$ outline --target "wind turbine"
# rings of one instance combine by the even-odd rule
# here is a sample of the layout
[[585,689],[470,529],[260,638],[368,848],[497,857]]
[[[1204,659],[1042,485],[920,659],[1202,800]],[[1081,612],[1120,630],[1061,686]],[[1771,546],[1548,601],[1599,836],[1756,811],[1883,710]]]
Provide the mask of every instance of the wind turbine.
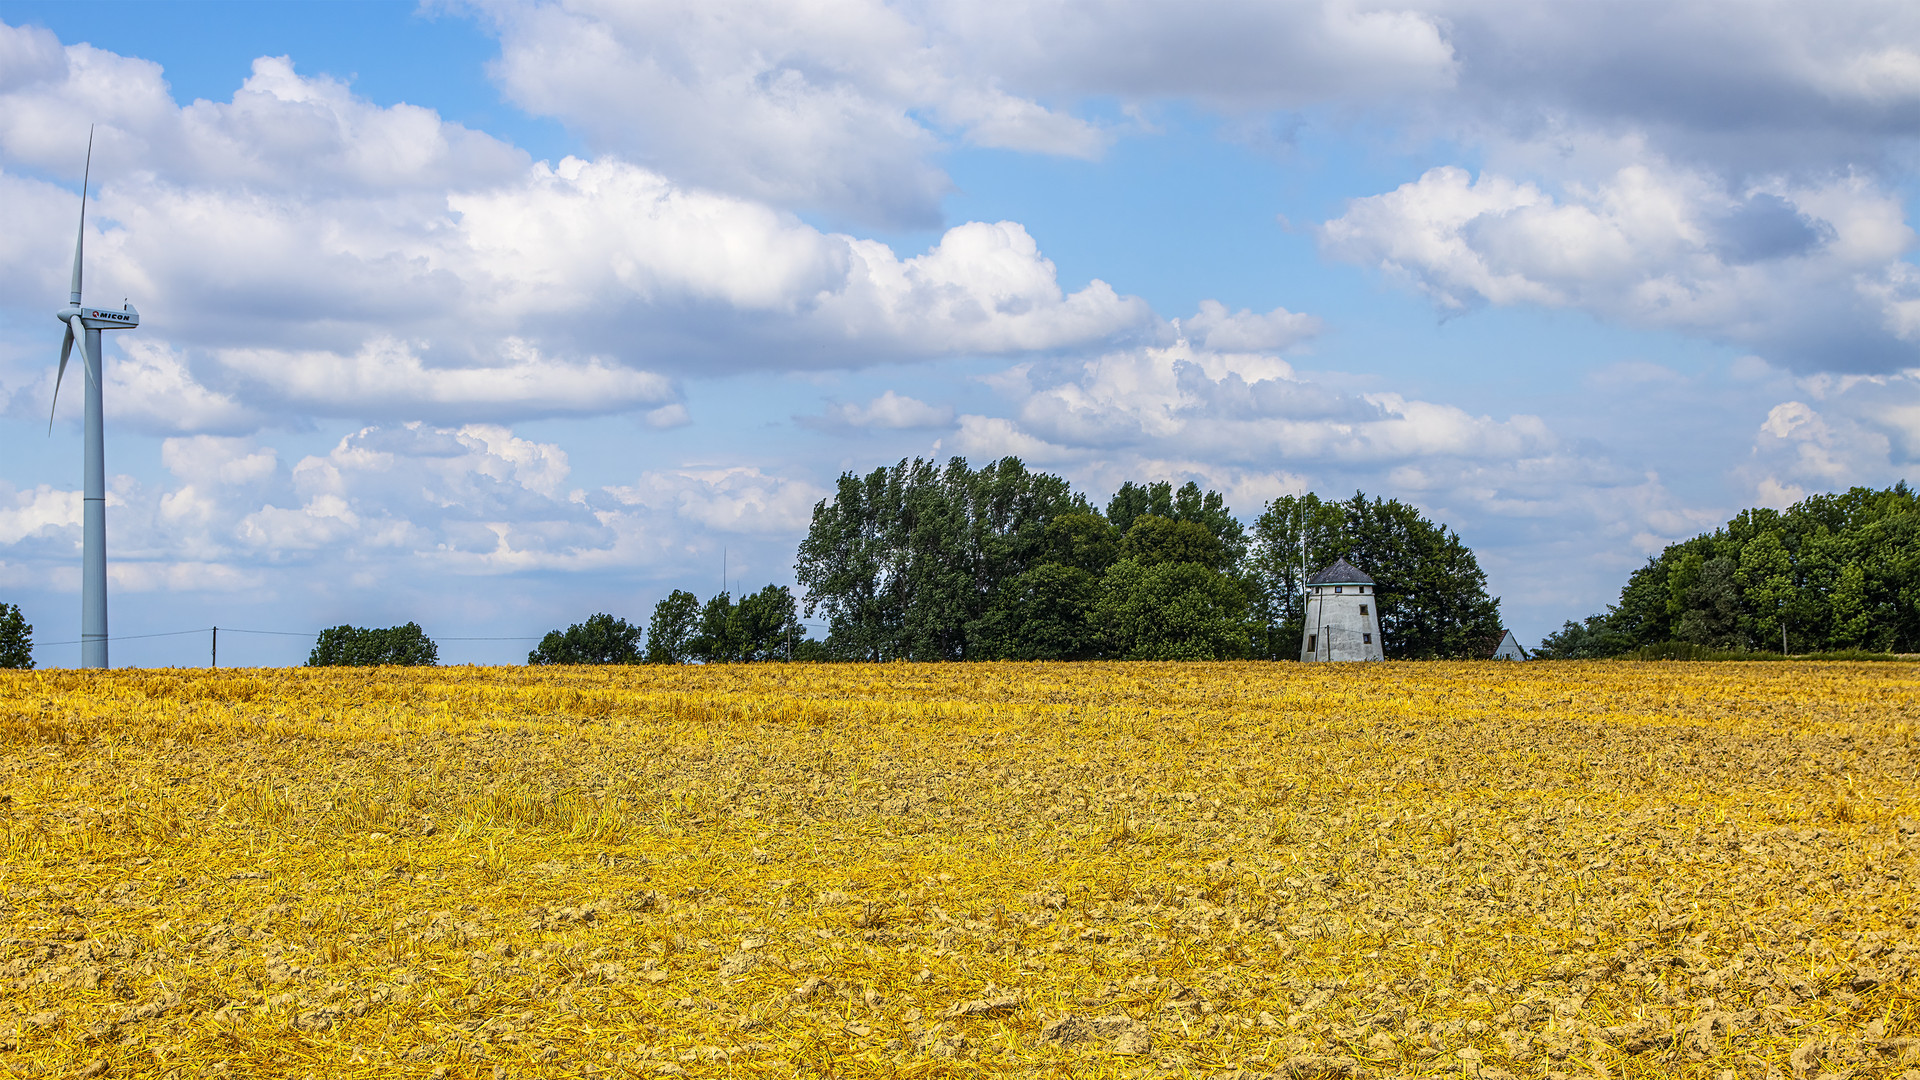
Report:
[[[86,377],[84,438],[83,563],[81,627],[82,648],[81,667],[108,668],[102,369],[102,330],[132,328],[139,324],[138,312],[127,302],[120,311],[82,306],[82,275],[86,200],[89,183],[92,133],[90,129],[69,306],[54,313],[66,326],[54,393],[54,407],[70,354],[77,343]],[[49,435],[54,422],[50,411]]]

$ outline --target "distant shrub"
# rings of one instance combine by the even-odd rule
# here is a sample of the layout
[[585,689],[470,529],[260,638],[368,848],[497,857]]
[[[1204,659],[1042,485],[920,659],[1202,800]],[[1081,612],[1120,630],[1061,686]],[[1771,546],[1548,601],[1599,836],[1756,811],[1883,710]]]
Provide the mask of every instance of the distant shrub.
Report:
[[1619,656],[1633,647],[1631,639],[1609,629],[1608,615],[1593,615],[1581,622],[1567,620],[1559,631],[1547,634],[1533,653],[1533,659],[1569,660],[1609,658]]
[[801,638],[792,645],[792,661],[803,663],[823,663],[843,661],[856,658],[844,655],[826,642],[811,638]]
[[410,622],[404,625],[386,628],[363,628],[345,625],[329,628],[320,634],[307,662],[307,666],[423,666],[437,664],[437,646],[416,623]]
[[1650,645],[1622,654],[1619,659],[1631,661],[1773,661],[1790,660],[1843,661],[1900,661],[1912,658],[1895,654],[1862,650],[1838,650],[1789,656],[1774,652],[1721,649],[1689,642],[1674,641]]
[[541,641],[538,648],[529,653],[528,663],[534,665],[569,664],[631,664],[641,662],[640,643],[643,629],[605,613],[596,613],[580,624],[574,624],[563,631],[550,631]]
[[1917,658],[1913,655],[1907,655],[1859,650],[1838,650],[1796,656],[1795,659],[1803,659],[1827,661],[1901,661],[1912,662]]
[[1622,654],[1621,659],[1632,661],[1721,661],[1734,660],[1749,661],[1782,659],[1779,654],[1766,654],[1724,649],[1690,642],[1670,641],[1645,646]]
[[26,622],[18,606],[0,602],[0,668],[21,669],[31,669],[35,666],[32,657],[32,626]]

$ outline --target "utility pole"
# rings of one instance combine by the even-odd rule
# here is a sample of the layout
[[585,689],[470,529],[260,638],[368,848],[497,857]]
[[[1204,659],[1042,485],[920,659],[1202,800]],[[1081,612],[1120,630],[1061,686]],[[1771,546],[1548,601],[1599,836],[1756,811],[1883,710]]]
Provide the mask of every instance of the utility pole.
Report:
[[218,629],[215,625],[212,630],[211,667],[217,668],[218,664],[217,659],[217,639]]
[[1304,628],[1308,592],[1306,583],[1307,573],[1307,561],[1304,516],[1304,490],[1302,489],[1296,499],[1296,513],[1299,554],[1299,584],[1300,596],[1303,607],[1303,626]]

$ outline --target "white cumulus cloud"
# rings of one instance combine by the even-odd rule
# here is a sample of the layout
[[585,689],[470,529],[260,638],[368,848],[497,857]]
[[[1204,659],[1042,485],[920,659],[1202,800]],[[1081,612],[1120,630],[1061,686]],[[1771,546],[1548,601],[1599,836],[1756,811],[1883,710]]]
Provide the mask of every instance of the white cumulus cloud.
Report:
[[1443,309],[1460,310],[1484,303],[1577,307],[1634,325],[1673,329],[1757,347],[1805,368],[1872,370],[1900,364],[1918,339],[1906,314],[1919,290],[1907,264],[1897,261],[1914,243],[1896,197],[1857,177],[1802,188],[1777,180],[1730,192],[1711,176],[1665,167],[1633,164],[1594,186],[1569,184],[1558,199],[1535,184],[1443,165],[1389,193],[1354,199],[1345,214],[1322,226],[1321,241],[1328,255],[1381,268],[1427,292]]
[[893,429],[897,430],[946,427],[952,423],[955,415],[953,407],[933,405],[915,398],[889,390],[864,404],[844,403],[831,406],[821,418],[803,418],[813,426],[843,426],[857,428]]
[[1321,332],[1324,323],[1316,317],[1279,308],[1263,314],[1244,309],[1233,313],[1217,300],[1209,299],[1201,302],[1200,309],[1194,316],[1178,322],[1178,328],[1191,337],[1196,345],[1215,352],[1258,352],[1284,349]]
[[[133,297],[144,323],[109,366],[116,414],[151,432],[240,434],[294,416],[457,422],[636,411],[655,423],[677,423],[675,377],[688,372],[859,364],[959,354],[1053,350],[1159,333],[1147,304],[1097,280],[1069,293],[1031,235],[1015,221],[962,223],[918,255],[810,225],[749,193],[706,188],[611,155],[549,164],[414,105],[375,106],[333,79],[300,75],[289,58],[262,58],[230,102],[174,103],[158,65],[82,45],[57,46],[41,31],[0,26],[0,47],[22,64],[0,88],[0,295],[30,299],[34,314],[65,295],[75,194],[26,171],[76,177],[84,148],[72,135],[97,118],[96,183],[88,217],[88,299]],[[968,98],[987,124],[1014,125],[1020,111],[976,87]],[[44,408],[36,377],[11,380],[10,410]]]
[[633,159],[657,162],[679,177],[781,206],[824,208],[856,221],[925,225],[938,221],[938,203],[951,184],[930,159],[950,131],[971,144],[1085,157],[1100,153],[1107,138],[1095,125],[1003,88],[1000,79],[945,51],[932,28],[909,10],[875,0],[837,0],[800,6],[755,0],[708,4],[571,0],[567,3],[486,5],[501,34],[502,54],[493,71],[506,93],[523,108],[560,118],[590,135],[598,145]]
[[524,340],[504,340],[500,365],[429,368],[411,344],[385,337],[372,339],[350,357],[321,351],[222,349],[215,354],[230,380],[256,400],[274,401],[309,415],[459,418],[601,414],[657,404],[676,395],[672,383],[661,375],[619,366],[593,356],[583,362],[549,359]]
[[756,466],[688,467],[676,470],[644,472],[633,484],[611,486],[606,490],[623,506],[666,512],[720,533],[791,535],[805,529],[814,504],[831,493],[809,482],[769,474]]
[[1755,430],[1749,458],[1735,470],[1764,505],[1785,506],[1810,492],[1843,489],[1854,485],[1883,486],[1911,476],[1920,464],[1920,368],[1881,376],[1811,376],[1797,381],[1802,397],[1773,405]]

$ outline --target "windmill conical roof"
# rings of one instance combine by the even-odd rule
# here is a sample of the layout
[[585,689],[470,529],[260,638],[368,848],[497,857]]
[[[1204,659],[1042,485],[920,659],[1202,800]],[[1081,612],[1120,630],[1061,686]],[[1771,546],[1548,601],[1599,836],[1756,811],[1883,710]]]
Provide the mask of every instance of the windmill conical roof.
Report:
[[1338,558],[1330,565],[1307,579],[1309,585],[1362,583],[1373,584],[1374,579],[1350,564],[1343,558]]

